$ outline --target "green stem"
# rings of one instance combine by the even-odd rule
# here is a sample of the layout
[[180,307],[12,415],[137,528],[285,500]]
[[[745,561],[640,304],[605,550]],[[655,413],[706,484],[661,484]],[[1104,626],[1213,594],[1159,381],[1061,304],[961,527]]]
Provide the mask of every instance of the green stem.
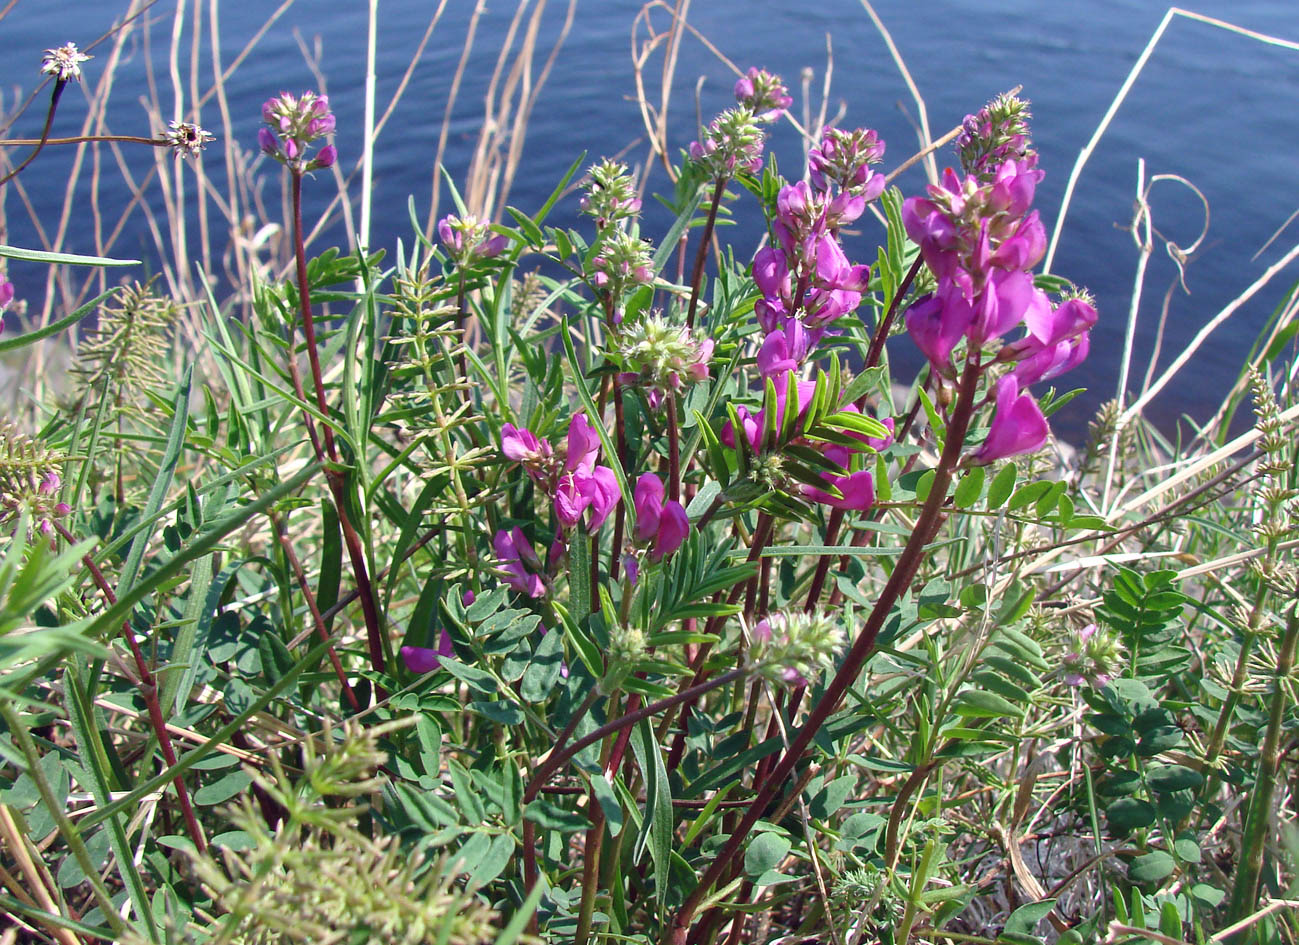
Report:
[[118,914],[107,889],[99,878],[98,869],[77,829],[71,822],[64,811],[62,803],[57,800],[43,770],[40,757],[25,725],[7,699],[0,699],[0,713],[24,757],[28,774],[36,786],[42,801],[92,888],[105,919],[119,937],[131,931]]
[[1256,908],[1266,843],[1272,818],[1272,802],[1279,765],[1282,722],[1291,703],[1287,696],[1286,687],[1294,667],[1296,644],[1299,640],[1299,594],[1290,609],[1290,613],[1278,652],[1277,663],[1270,699],[1268,724],[1260,753],[1253,790],[1243,831],[1240,865],[1235,878],[1228,916],[1229,924],[1241,920]]

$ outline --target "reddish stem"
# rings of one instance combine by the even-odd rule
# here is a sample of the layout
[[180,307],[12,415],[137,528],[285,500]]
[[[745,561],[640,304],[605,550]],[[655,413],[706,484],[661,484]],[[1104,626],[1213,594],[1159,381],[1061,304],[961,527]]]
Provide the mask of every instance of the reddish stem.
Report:
[[677,912],[664,935],[665,945],[685,945],[692,921],[704,898],[738,855],[749,833],[790,777],[814,737],[835,710],[847,689],[855,680],[873,649],[876,638],[894,604],[910,584],[924,558],[925,546],[942,522],[942,510],[953,475],[959,462],[974,403],[980,371],[977,353],[966,362],[956,405],[930,492],[911,537],[843,664],[778,764],[760,787],[748,810],[693,891]]
[[[139,691],[145,702],[152,727],[167,765],[173,768],[177,763],[177,757],[168,732],[158,696],[157,684],[131,629],[129,616],[123,621],[121,633],[131,651],[140,678]],[[207,843],[192,807],[182,776],[177,775],[174,781],[183,818],[191,839],[200,853],[206,853]],[[110,606],[117,604],[117,598],[102,572],[87,553],[81,559]],[[77,543],[71,533],[58,521],[51,519],[53,525],[62,538],[70,544]]]
[[[340,525],[357,585],[367,630],[367,640],[372,668],[379,673],[385,672],[385,658],[380,617],[360,538],[352,522],[347,501],[345,474],[339,467],[339,458],[330,423],[323,424],[324,455],[317,458],[330,461],[325,466],[326,476],[338,513]],[[292,168],[292,203],[295,258],[302,324],[318,408],[324,416],[329,413],[325,392],[310,301],[301,211],[302,170]],[[290,344],[290,359],[294,355]]]
[[700,243],[696,253],[692,274],[687,320],[687,327],[693,330],[705,263],[714,228],[717,215],[727,181],[723,178],[716,182]]

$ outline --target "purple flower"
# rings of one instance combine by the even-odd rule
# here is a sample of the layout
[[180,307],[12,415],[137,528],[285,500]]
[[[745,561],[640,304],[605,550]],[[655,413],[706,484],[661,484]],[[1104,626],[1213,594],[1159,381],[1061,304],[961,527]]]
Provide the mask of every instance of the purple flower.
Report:
[[1049,432],[1047,422],[1035,399],[1028,393],[1020,393],[1019,383],[1013,374],[1004,376],[998,380],[996,390],[996,408],[987,439],[973,457],[974,464],[985,464],[999,459],[1036,451],[1045,443]]
[[754,258],[753,267],[753,278],[763,296],[770,299],[779,299],[789,295],[791,291],[789,270],[784,253],[774,247],[768,246],[758,251]]
[[665,500],[664,486],[657,475],[647,472],[640,477],[635,488],[633,502],[636,515],[635,540],[639,542],[654,541],[649,555],[652,562],[657,562],[675,552],[689,535],[689,520],[682,506],[675,500]]
[[498,256],[508,244],[508,238],[502,234],[492,235],[489,224],[468,213],[464,216],[448,215],[437,222],[438,237],[450,259],[458,265],[465,266]]
[[662,512],[650,555],[651,562],[659,562],[679,549],[689,535],[689,519],[683,507],[677,501],[669,500],[663,505]]
[[1042,349],[1020,361],[1011,372],[1021,386],[1025,387],[1043,380],[1050,380],[1075,368],[1085,360],[1089,352],[1089,334],[1084,334],[1074,338],[1066,339],[1053,346]]
[[771,121],[779,118],[792,103],[793,99],[789,95],[780,77],[752,66],[736,83],[734,89],[735,99],[742,105],[749,107],[759,121]]
[[566,473],[559,478],[553,500],[553,505],[557,519],[565,529],[574,527],[582,518],[584,512],[591,511],[586,525],[588,532],[594,532],[602,525],[616,504],[620,494],[616,478],[611,469],[597,465],[589,472],[581,470]]
[[311,162],[314,168],[327,168],[331,166],[336,162],[337,156],[337,151],[334,145],[330,144],[321,148],[313,162]]
[[875,496],[872,472],[863,470],[846,476],[823,475],[823,479],[835,487],[841,493],[840,497],[836,497],[822,490],[806,485],[801,486],[803,494],[814,501],[839,509],[863,511],[868,509],[874,504]]
[[1004,348],[999,357],[1003,360],[1020,360],[1013,372],[1022,387],[1044,380],[1051,379],[1074,368],[1086,358],[1089,350],[1089,332],[1098,319],[1095,309],[1088,298],[1071,298],[1054,309],[1047,305],[1034,305],[1025,316],[1026,337]]
[[337,161],[337,149],[332,145],[324,145],[312,160],[304,161],[309,144],[335,132],[336,120],[330,111],[327,97],[309,91],[297,96],[284,92],[266,101],[261,108],[265,126],[258,131],[259,148],[265,153],[301,172],[332,166]]
[[1087,299],[1073,297],[1055,308],[1035,308],[1025,315],[1025,325],[1032,339],[1042,347],[1048,347],[1085,334],[1093,328],[1098,319],[1095,308]]
[[964,335],[973,315],[967,305],[959,308],[945,303],[941,294],[931,294],[923,297],[907,309],[905,316],[906,328],[913,341],[927,357],[935,371],[948,375],[952,373],[950,362],[951,352]]
[[539,438],[527,428],[517,428],[509,423],[504,423],[501,430],[501,448],[506,457],[513,461],[525,464],[542,462],[549,459],[553,453],[548,441],[543,438]]
[[[976,298],[972,306],[973,315],[968,333],[972,345],[980,346],[988,341],[1002,337],[1022,320],[1029,320],[1049,315],[1052,307],[1044,292],[1034,287],[1031,274],[1020,270],[1008,271],[994,270],[988,278],[984,291]],[[960,304],[953,298],[950,304]]]
[[567,436],[567,451],[563,468],[568,472],[578,471],[590,474],[599,455],[601,444],[597,433],[585,413],[576,413],[571,418]]
[[[15,296],[15,287],[4,274],[0,274],[0,314],[12,303]],[[0,321],[0,330],[3,330],[3,323]]]
[[452,641],[446,629],[443,629],[440,634],[437,648],[410,646],[403,646],[400,650],[401,657],[407,669],[414,674],[421,675],[431,672],[439,667],[443,657],[454,657],[455,653]]
[[535,598],[544,596],[545,586],[539,574],[541,563],[530,543],[518,526],[509,531],[500,530],[494,535],[493,546],[502,570],[506,572],[506,584],[516,590]]
[[665,497],[665,489],[659,477],[650,471],[639,476],[633,495],[633,504],[636,517],[635,540],[643,542],[652,539],[657,533]]
[[789,347],[783,330],[775,330],[767,335],[757,355],[757,365],[761,374],[764,378],[786,373],[797,369],[798,363],[790,357]]
[[884,156],[885,146],[872,129],[858,129],[846,132],[832,127],[825,129],[820,144],[808,152],[808,171],[814,185],[820,191],[829,191],[831,184],[837,184],[841,191],[840,196],[850,197],[859,202],[860,207],[845,223],[859,216],[866,203],[878,197],[885,187],[884,176],[871,170],[868,165],[878,163]]
[[589,477],[586,486],[591,497],[590,504],[591,515],[588,524],[588,531],[593,532],[599,529],[616,505],[620,497],[620,492],[615,474],[609,467],[596,466]]
[[622,564],[628,580],[630,584],[634,586],[638,583],[639,573],[639,563],[635,555],[627,553],[622,556]]

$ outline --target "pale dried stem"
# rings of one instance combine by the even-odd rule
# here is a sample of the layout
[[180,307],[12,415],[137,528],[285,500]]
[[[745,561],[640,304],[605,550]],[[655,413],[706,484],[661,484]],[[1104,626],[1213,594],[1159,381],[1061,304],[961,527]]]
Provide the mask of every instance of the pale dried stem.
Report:
[[1299,43],[1246,29],[1222,20],[1174,7],[1170,7],[1142,51],[1090,139],[1077,158],[1069,176],[1043,265],[1042,273],[1049,273],[1076,185],[1081,172],[1153,53],[1156,46],[1175,17],[1179,16],[1228,31],[1269,45],[1299,51]]

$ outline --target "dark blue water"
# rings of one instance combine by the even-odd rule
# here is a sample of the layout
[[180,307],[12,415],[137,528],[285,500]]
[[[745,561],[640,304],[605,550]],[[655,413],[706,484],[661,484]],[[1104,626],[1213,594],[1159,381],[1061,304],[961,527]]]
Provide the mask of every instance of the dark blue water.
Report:
[[[1094,404],[1113,396],[1137,256],[1129,233],[1139,156],[1147,160],[1147,174],[1181,174],[1201,189],[1212,206],[1211,233],[1186,271],[1190,295],[1174,295],[1160,361],[1165,365],[1197,329],[1299,239],[1297,223],[1257,259],[1250,258],[1299,205],[1294,155],[1299,152],[1299,52],[1268,46],[1184,18],[1172,24],[1080,179],[1053,269],[1094,291],[1102,314],[1089,363],[1066,379],[1091,391],[1060,417],[1060,427],[1079,431]],[[882,0],[877,6],[925,99],[933,136],[939,136],[998,92],[1020,84],[1033,103],[1035,138],[1046,174],[1037,202],[1049,229],[1054,225],[1069,170],[1163,15],[1165,7],[1142,0],[1101,0],[1048,4],[1019,0]],[[830,114],[844,104],[843,126],[873,125],[889,143],[886,168],[908,157],[916,145],[914,104],[878,33],[855,0],[825,0],[817,4],[695,0],[688,19],[739,66],[760,65],[784,75],[798,99],[799,75],[809,67],[819,95],[829,39],[835,56]],[[643,134],[630,63],[629,33],[640,4],[631,0],[579,0],[577,18],[530,121],[524,162],[508,201],[524,210],[536,209],[564,169],[584,150],[590,160],[621,151]],[[288,10],[229,84],[235,128],[218,130],[253,148],[261,101],[276,90],[313,87],[293,33],[320,40],[339,128],[336,145],[348,166],[360,153],[366,4],[302,0]],[[431,166],[445,103],[472,9],[470,0],[451,0],[405,98],[377,145],[374,246],[410,242],[406,200],[427,213],[435,175]],[[1285,272],[1217,334],[1149,411],[1160,421],[1209,415],[1235,378],[1249,346],[1295,275]],[[114,10],[82,0],[26,0],[2,22],[7,82],[31,86],[42,49],[71,39],[84,45],[110,25]],[[498,0],[484,16],[450,128],[449,171],[461,180],[481,121],[482,99],[514,3]],[[732,73],[697,40],[683,40],[673,97],[672,142],[684,148],[695,135],[695,85],[704,119],[731,103]],[[380,0],[379,103],[392,93],[436,5],[430,0]],[[1291,0],[1213,0],[1194,9],[1261,32],[1299,40],[1299,6]],[[1134,385],[1145,375],[1163,294],[1177,276],[1172,263],[1159,251],[1149,268],[1138,330]],[[1182,245],[1195,239],[1202,217],[1198,199],[1173,185],[1153,191],[1154,225]],[[141,130],[145,49],[135,46],[113,89],[110,113],[115,132]],[[23,178],[43,219],[57,211],[71,158],[48,153]],[[221,9],[223,54],[228,62],[266,16],[267,4],[227,3]],[[769,145],[788,176],[802,165],[797,135],[779,128]],[[165,53],[174,7],[159,3],[150,53],[165,72]],[[10,243],[37,243],[13,196],[6,195]],[[564,20],[565,4],[549,0],[535,69]],[[866,220],[848,254],[869,261],[880,233]],[[76,128],[85,105],[71,94],[59,122],[63,131]],[[552,222],[578,226],[575,199],[557,210]],[[43,111],[33,110],[11,133],[35,134]],[[915,170],[899,181],[908,194],[919,192],[925,181]],[[267,194],[277,193],[277,168],[266,166]],[[644,160],[643,142],[627,152],[629,161]],[[203,124],[218,125],[215,109],[207,109]],[[144,247],[142,232],[122,252]],[[661,171],[650,188],[667,186]],[[658,57],[648,73],[657,81]]]

